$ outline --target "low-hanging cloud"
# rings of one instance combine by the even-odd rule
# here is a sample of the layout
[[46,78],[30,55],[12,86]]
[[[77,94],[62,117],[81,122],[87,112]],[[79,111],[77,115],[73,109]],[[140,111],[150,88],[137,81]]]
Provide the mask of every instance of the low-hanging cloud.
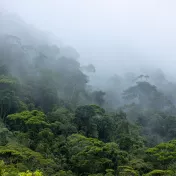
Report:
[[33,0],[29,1],[15,0],[1,0],[0,6],[10,12],[18,13],[26,22],[35,26],[40,29],[53,32],[56,35],[65,43],[71,45],[77,49],[80,54],[80,61],[83,63],[93,63],[97,68],[97,70],[102,70],[111,74],[115,72],[126,70],[130,71],[137,68],[139,70],[145,66],[148,66],[153,68],[160,67],[169,73],[174,73],[174,66],[176,63],[176,32],[176,20],[175,22],[176,13],[174,8],[176,4],[175,0],[170,0],[166,1],[162,0],[150,0],[146,1],[136,0],[88,0],[76,0],[72,1],[68,0],[44,0]]

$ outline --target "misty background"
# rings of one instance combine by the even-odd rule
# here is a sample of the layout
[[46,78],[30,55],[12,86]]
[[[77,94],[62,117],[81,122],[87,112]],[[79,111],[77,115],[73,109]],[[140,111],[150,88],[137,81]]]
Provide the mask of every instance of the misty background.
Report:
[[76,0],[72,1],[68,0],[36,0],[25,1],[19,0],[0,0],[0,8],[12,12],[16,13],[27,23],[43,31],[51,32],[58,37],[58,41],[75,48],[80,55],[79,61],[83,64],[94,64],[97,71],[97,75],[100,73],[107,76],[122,72],[139,71],[139,72],[150,69],[159,68],[163,69],[166,74],[174,76],[175,72],[176,42],[176,36],[175,32],[176,24],[175,20],[176,16],[175,8],[176,2],[173,0],[163,1],[165,0],[150,0],[146,1],[136,0],[122,0],[124,1],[116,0]]
[[[114,160],[119,154],[110,158],[108,153],[117,153],[112,151],[118,147],[109,145],[107,152],[108,160],[97,157],[99,149],[90,147],[91,151],[96,154],[90,155],[77,145],[78,142],[74,139],[75,143],[70,149],[67,145],[70,137],[72,142],[72,135],[77,134],[78,140],[88,141],[90,137],[95,138],[105,143],[114,142],[119,145],[120,151],[129,152],[128,158],[126,154],[122,156],[129,160],[122,163],[132,168],[137,165],[136,169],[142,175],[156,169],[166,169],[173,170],[176,174],[176,158],[169,157],[175,152],[176,141],[174,140],[172,145],[166,143],[168,158],[164,156],[162,151],[158,156],[158,150],[154,149],[151,158],[146,159],[146,147],[153,147],[160,143],[176,139],[176,102],[175,59],[176,55],[175,44],[176,40],[175,31],[175,8],[176,2],[172,1],[154,0],[143,1],[139,0],[67,0],[37,0],[33,1],[11,0],[0,0],[0,144],[4,146],[3,151],[0,145],[0,158],[3,154],[7,144],[14,140],[31,150],[40,153],[47,158],[53,159],[57,167],[51,165],[51,170],[42,165],[40,170],[47,173],[44,175],[60,174],[61,169],[67,170],[71,168],[71,172],[81,173],[77,175],[99,174],[103,176],[107,169],[106,162],[112,159],[112,163],[120,164]],[[170,162],[161,164],[162,160],[158,160],[158,166],[151,160],[155,155]],[[26,168],[18,171],[35,170],[39,167],[35,164],[30,169],[31,164],[27,163]],[[84,154],[88,155],[87,165],[82,162],[78,163]],[[94,163],[96,157],[98,165],[103,162],[97,171],[97,164],[89,165],[89,163]],[[9,137],[8,133],[14,134],[15,138]],[[68,153],[72,147],[75,153]],[[117,170],[116,164],[111,168]],[[65,145],[62,156],[62,146]],[[108,169],[111,164],[107,164]],[[86,141],[85,146],[89,145]]]

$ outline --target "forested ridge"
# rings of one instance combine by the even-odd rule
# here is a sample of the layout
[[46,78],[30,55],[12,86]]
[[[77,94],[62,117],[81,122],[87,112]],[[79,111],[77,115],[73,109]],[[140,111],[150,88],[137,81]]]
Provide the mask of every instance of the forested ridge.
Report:
[[[128,73],[123,75],[115,75],[108,79],[105,87],[96,88],[91,84],[90,75],[96,74],[96,68],[91,64],[87,66],[79,64],[79,55],[74,48],[55,44],[47,40],[45,34],[27,25],[16,16],[11,16],[7,14],[0,15],[0,24],[2,28],[0,32],[0,176],[95,176],[156,176],[176,175],[176,98],[175,94],[176,90],[176,83],[168,81],[164,73],[160,70],[146,74]],[[9,27],[9,23],[13,25],[14,30]]]

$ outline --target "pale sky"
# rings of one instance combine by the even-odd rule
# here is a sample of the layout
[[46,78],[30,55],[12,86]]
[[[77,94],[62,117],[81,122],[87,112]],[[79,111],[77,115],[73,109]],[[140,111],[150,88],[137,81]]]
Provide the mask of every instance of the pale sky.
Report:
[[161,67],[167,72],[172,72],[174,73],[176,65],[176,1],[174,0],[0,0],[0,7],[4,8],[10,12],[16,12],[28,23],[33,25],[40,29],[50,31],[56,35],[65,43],[73,46],[79,52],[81,56],[80,60],[86,63],[92,63],[105,71],[110,70],[118,73],[118,69],[124,70],[122,69],[130,70],[132,68],[141,68],[147,65],[153,67]]

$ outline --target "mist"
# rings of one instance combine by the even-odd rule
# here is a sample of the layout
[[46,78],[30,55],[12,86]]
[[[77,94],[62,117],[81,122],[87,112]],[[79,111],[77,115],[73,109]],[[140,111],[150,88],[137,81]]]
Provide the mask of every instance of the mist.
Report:
[[175,69],[176,61],[176,23],[175,0],[151,0],[146,1],[136,0],[32,0],[0,0],[0,175],[21,176],[29,175],[42,176],[129,176],[176,175],[176,73]]
[[57,1],[51,0],[26,1],[16,0],[12,1],[8,0],[0,0],[0,7],[9,11],[16,13],[29,24],[30,24],[42,30],[51,32],[59,38],[64,44],[73,46],[77,50],[80,55],[79,59],[81,63],[86,64],[93,63],[98,71],[111,75],[118,72],[129,72],[135,69],[140,72],[141,70],[150,68],[151,69],[160,68],[169,74],[175,74],[174,67],[176,63],[175,58],[176,54],[175,50],[176,36],[175,32],[176,26],[175,17],[176,19],[176,13],[174,8],[176,4],[174,0],[165,1],[163,0],[151,0],[147,1],[133,0],[135,1],[126,0],[122,1],[110,0],[83,1],[79,0],[71,1],[67,0],[63,1],[61,0]]

